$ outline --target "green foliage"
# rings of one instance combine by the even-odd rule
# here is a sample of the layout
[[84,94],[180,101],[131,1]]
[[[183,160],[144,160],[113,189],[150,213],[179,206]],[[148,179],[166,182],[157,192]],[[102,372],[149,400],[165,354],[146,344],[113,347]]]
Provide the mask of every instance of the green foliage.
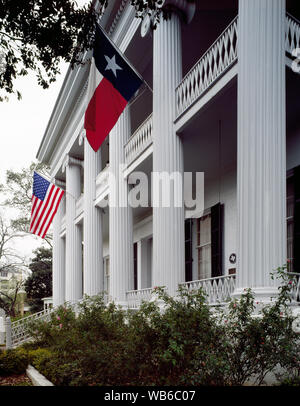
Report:
[[11,349],[4,351],[0,351],[0,376],[3,376],[13,374],[22,374],[25,372],[28,365],[28,353],[25,349],[21,348]]
[[42,298],[52,296],[52,250],[44,247],[40,247],[34,251],[35,256],[29,265],[29,267],[32,272],[31,276],[26,279],[25,284],[25,290],[27,294],[27,298],[32,312],[37,312],[43,310],[43,305]]
[[[73,68],[75,64],[82,64],[85,51],[93,47],[96,21],[108,5],[108,0],[97,0],[100,6],[98,12],[94,8],[95,0],[82,7],[78,7],[74,0],[42,0],[28,1],[0,0],[0,88],[2,92],[0,96],[0,101],[8,100],[8,95],[15,93],[20,100],[22,94],[14,88],[14,80],[19,76],[26,76],[31,70],[36,73],[38,84],[46,89],[56,78],[60,72],[59,67],[60,60],[70,63]],[[161,2],[150,0],[131,0],[131,4],[135,7],[137,16],[142,18],[145,13],[156,15],[154,20],[158,23],[161,12],[160,6]]]
[[43,348],[36,348],[38,349],[28,351],[28,357],[30,364],[34,366],[39,371],[43,370],[43,365],[44,367],[45,362],[51,359],[52,355],[51,351],[47,349]]
[[50,350],[43,348],[32,348],[37,346],[32,344],[28,344],[22,346],[15,349],[9,349],[4,351],[0,351],[0,376],[16,375],[25,373],[27,368],[30,363],[39,371],[43,371],[44,367],[44,364],[50,360],[52,356],[52,354]]
[[[41,0],[16,2],[12,0],[1,0],[0,5],[0,51],[3,56],[2,67],[0,74],[0,87],[4,92],[0,100],[4,99],[5,95],[15,92],[13,82],[16,77],[27,75],[29,70],[35,71],[38,83],[44,88],[48,87],[51,82],[55,81],[55,77],[59,72],[58,63],[62,59],[68,62],[80,60],[80,52],[89,47],[92,36],[96,15],[90,6],[80,8],[76,7],[76,2],[72,0]],[[19,99],[20,94],[16,92]]]
[[300,386],[300,377],[299,375],[295,375],[293,376],[289,376],[285,378],[284,377],[280,383],[281,386]]
[[288,307],[290,283],[282,284],[278,298],[273,302],[259,311],[251,290],[246,290],[239,300],[231,301],[226,310],[217,311],[206,304],[202,290],[191,292],[181,288],[176,298],[169,297],[162,288],[156,288],[157,302],[143,303],[138,311],[126,311],[111,304],[105,307],[103,297],[86,298],[81,304],[77,317],[72,307],[62,306],[51,314],[51,322],[35,322],[30,326],[37,345],[48,350],[38,358],[38,370],[56,385],[238,385],[242,385],[250,379],[258,385],[262,383],[267,373],[280,369],[284,377],[292,377],[296,382],[300,369],[300,346],[299,337],[292,329],[293,318]]

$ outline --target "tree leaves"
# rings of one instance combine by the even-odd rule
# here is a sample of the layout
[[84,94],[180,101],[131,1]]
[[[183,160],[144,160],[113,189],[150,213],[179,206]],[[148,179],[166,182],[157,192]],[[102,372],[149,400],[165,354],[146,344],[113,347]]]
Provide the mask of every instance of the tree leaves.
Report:
[[32,310],[37,311],[42,310],[42,298],[52,296],[52,250],[44,247],[40,247],[34,251],[35,256],[29,265],[30,270],[32,271],[32,275],[26,279],[25,284],[25,288]]
[[[96,23],[108,4],[108,0],[98,0],[100,12],[94,9],[95,0],[82,7],[78,7],[74,0],[29,0],[25,1],[5,0],[0,0],[0,56],[1,60],[0,69],[0,101],[7,100],[10,94],[14,94],[21,99],[21,95],[14,86],[14,82],[17,77],[27,75],[29,70],[35,71],[38,84],[44,88],[49,87],[50,83],[54,82],[59,71],[59,64],[62,60],[74,66],[83,63],[82,57],[86,50],[93,48],[95,28]],[[156,23],[159,21],[162,1],[146,0],[130,0],[136,11],[137,17],[142,18],[146,14],[153,15]],[[167,13],[162,14],[167,18]]]
[[58,65],[61,60],[75,64],[80,58],[79,52],[92,47],[95,23],[98,15],[91,5],[80,8],[76,7],[76,2],[72,0],[40,0],[21,2],[10,0],[1,0],[0,5],[0,54],[5,63],[0,72],[0,88],[4,91],[0,95],[0,100],[4,100],[7,95],[16,92],[13,82],[16,77],[26,75],[30,69],[37,73],[37,82],[46,89],[59,72]]

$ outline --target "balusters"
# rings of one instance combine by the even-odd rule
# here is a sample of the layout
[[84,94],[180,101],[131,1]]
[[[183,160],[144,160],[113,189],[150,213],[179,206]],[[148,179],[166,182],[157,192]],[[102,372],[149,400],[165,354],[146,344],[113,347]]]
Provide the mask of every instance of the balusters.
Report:
[[134,133],[130,138],[125,147],[125,153],[126,163],[129,164],[133,162],[152,142],[152,113]]
[[183,113],[191,104],[201,96],[203,92],[217,80],[233,62],[237,60],[237,26],[238,16],[233,21],[188,73],[176,89],[176,115],[177,117]]
[[287,14],[286,21],[286,33],[285,44],[286,52],[292,55],[294,49],[299,48],[300,48],[300,22],[289,14]]

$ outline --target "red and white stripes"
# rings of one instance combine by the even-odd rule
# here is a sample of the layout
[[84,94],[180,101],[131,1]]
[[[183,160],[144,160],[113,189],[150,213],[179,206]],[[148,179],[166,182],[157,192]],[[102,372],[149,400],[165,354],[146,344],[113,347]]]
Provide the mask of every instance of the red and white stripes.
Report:
[[48,189],[44,200],[40,200],[35,196],[32,197],[32,208],[31,215],[30,232],[44,238],[49,228],[54,216],[57,211],[59,205],[65,191],[51,183]]

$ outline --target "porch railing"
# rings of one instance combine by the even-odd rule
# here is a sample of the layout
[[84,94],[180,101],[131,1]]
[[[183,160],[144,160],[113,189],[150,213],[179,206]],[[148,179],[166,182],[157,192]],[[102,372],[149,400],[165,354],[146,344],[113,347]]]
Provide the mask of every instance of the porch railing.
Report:
[[230,300],[232,294],[235,288],[235,274],[231,275],[228,275],[210,278],[200,280],[192,281],[181,284],[181,286],[185,286],[189,291],[202,289],[207,296],[207,300],[208,304],[212,305],[221,304],[226,302]]
[[176,117],[178,117],[196,101],[214,82],[218,80],[221,76],[233,63],[237,61],[238,20],[238,16],[237,16],[191,69],[185,76],[176,89]]
[[152,292],[153,288],[144,288],[146,289],[134,290],[128,291],[126,294],[127,304],[128,302],[128,308],[133,309],[138,309],[142,302],[143,301],[148,301],[150,300],[152,296]]
[[111,166],[107,165],[106,166],[98,175],[96,179],[96,194],[97,196],[101,195],[104,191],[108,189],[109,185],[110,167]]
[[[198,61],[185,76],[176,89],[176,117],[180,116],[216,82],[238,59],[238,16],[237,16]],[[293,55],[293,51],[300,47],[300,22],[294,17],[287,13],[286,17],[285,40],[285,49],[288,54]]]
[[293,55],[293,51],[297,48],[300,48],[300,22],[294,17],[287,13],[286,20],[286,28],[285,45],[285,49],[288,54]]
[[152,127],[153,129],[152,113],[141,125],[133,134],[125,145],[125,158],[128,165],[132,163],[136,158],[152,144]]
[[39,320],[48,321],[50,320],[50,315],[53,310],[52,307],[28,316],[26,316],[19,320],[11,322],[11,338],[10,336],[11,344],[12,348],[18,346],[27,341],[31,338],[28,327],[31,322]]

